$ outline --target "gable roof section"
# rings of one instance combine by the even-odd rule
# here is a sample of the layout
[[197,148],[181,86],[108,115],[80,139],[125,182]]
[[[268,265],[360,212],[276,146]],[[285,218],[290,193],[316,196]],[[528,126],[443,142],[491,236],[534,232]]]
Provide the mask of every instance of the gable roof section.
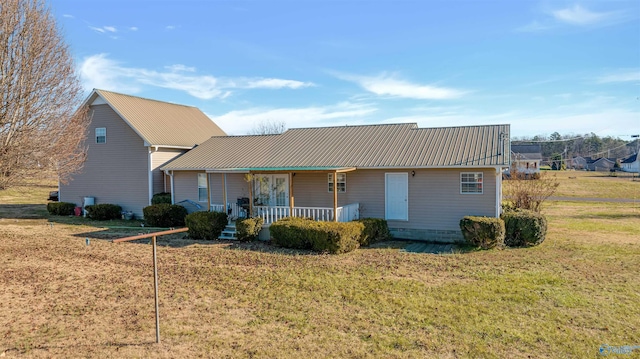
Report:
[[637,154],[634,154],[623,160],[621,163],[631,163],[635,162],[637,158]]
[[279,135],[238,136],[214,137],[166,165],[162,169],[173,170],[238,170],[301,169],[375,168],[462,167],[509,166],[509,125],[499,125],[429,128],[420,128],[415,124],[395,124],[291,129]]
[[100,96],[145,142],[147,146],[173,147],[190,148],[207,140],[212,136],[226,136],[225,132],[220,129],[212,120],[196,107],[187,106],[116,93],[103,90],[95,89],[89,97],[86,104],[91,104]]
[[516,160],[542,160],[542,154],[541,145],[537,144],[527,144],[525,145],[511,145],[511,152],[516,155]]

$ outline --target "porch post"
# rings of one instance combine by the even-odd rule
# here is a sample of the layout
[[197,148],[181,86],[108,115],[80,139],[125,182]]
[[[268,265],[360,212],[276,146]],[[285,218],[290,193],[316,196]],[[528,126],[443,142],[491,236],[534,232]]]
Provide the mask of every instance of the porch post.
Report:
[[289,172],[289,203],[290,211],[289,213],[292,218],[294,215],[293,211],[294,209],[294,202],[293,183],[293,176],[292,172]]
[[253,209],[253,177],[251,172],[249,172],[249,180],[247,181],[249,185],[249,212],[247,215],[248,217],[252,217]]
[[334,192],[333,190],[334,198],[333,210],[334,212],[334,222],[338,222],[337,211],[338,196],[337,181],[337,171],[334,171],[333,182],[333,186]]
[[223,210],[226,214],[227,212],[227,196],[226,177],[226,173],[223,173],[222,176],[223,197]]
[[205,172],[206,173],[207,191],[207,202],[208,206],[207,211],[211,211],[211,192],[210,188],[211,188],[210,178],[210,174]]

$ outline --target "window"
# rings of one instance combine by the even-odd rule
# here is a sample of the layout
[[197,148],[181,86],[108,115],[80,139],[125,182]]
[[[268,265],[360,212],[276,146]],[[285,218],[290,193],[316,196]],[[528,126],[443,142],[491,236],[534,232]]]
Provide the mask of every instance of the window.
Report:
[[[337,183],[338,193],[345,193],[346,191],[346,173],[337,173]],[[333,192],[333,173],[329,173],[328,176],[328,192]]]
[[483,192],[482,181],[483,183],[483,176],[482,172],[474,172],[466,173],[462,172],[460,179],[460,190],[461,194],[482,194]]
[[198,201],[201,202],[207,202],[207,174],[203,173],[198,173]]
[[106,128],[102,127],[104,128],[96,128],[95,130],[96,142],[97,144],[101,144],[106,143]]

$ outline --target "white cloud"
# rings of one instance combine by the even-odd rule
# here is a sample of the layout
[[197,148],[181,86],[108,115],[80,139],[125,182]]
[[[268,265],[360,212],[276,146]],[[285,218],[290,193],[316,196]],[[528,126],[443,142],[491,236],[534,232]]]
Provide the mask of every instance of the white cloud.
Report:
[[628,12],[622,11],[614,11],[600,12],[592,11],[578,4],[573,4],[575,5],[560,9],[549,9],[545,12],[545,16],[542,21],[534,20],[530,23],[516,29],[516,31],[523,32],[540,32],[566,25],[587,27],[608,26],[627,21],[634,17]]
[[128,30],[133,31],[137,31],[138,29],[138,27],[133,26],[128,28],[130,29]]
[[185,65],[181,64],[173,64],[175,65],[165,66],[165,68],[173,72],[185,71],[186,72],[195,72],[197,68],[193,67],[189,67]]
[[611,12],[593,12],[577,4],[576,3],[573,7],[552,11],[552,16],[559,21],[575,25],[589,25],[601,22],[607,20],[615,14]]
[[167,30],[173,30],[177,28],[177,27],[173,25],[169,25],[164,28]]
[[63,14],[63,17],[68,18],[74,19],[75,17],[73,15],[67,14]]
[[288,128],[331,126],[353,125],[364,124],[367,116],[377,111],[377,108],[370,104],[363,104],[348,102],[342,102],[335,105],[297,108],[254,108],[243,110],[232,111],[220,116],[208,116],[229,134],[238,135],[245,134],[250,131],[253,125],[261,123],[265,121],[284,121]]
[[113,33],[117,32],[117,29],[115,27],[111,26],[96,27],[92,26],[87,26],[91,29],[97,32],[101,33],[105,33],[109,32]]
[[296,89],[306,87],[313,86],[313,84],[308,82],[302,82],[293,80],[289,80],[270,78],[266,78],[264,79],[248,79],[244,87],[249,89],[258,88],[271,88],[269,89],[287,88]]
[[101,33],[105,33],[106,31],[105,29],[97,27],[89,26],[89,28],[97,32]]
[[595,80],[599,83],[603,83],[626,82],[640,82],[640,69],[625,69],[620,71],[616,73],[611,73],[607,75],[601,76]]
[[80,75],[87,88],[120,89],[125,89],[130,92],[136,92],[140,90],[141,85],[146,85],[182,91],[200,99],[211,99],[216,98],[223,99],[231,95],[234,89],[277,89],[286,88],[295,89],[313,85],[314,84],[291,80],[267,78],[220,78],[208,75],[199,75],[195,74],[196,69],[180,64],[165,67],[166,71],[159,71],[140,68],[125,67],[116,61],[109,59],[105,53],[87,57],[80,63]]
[[377,95],[382,96],[396,97],[429,100],[452,99],[461,97],[466,93],[465,91],[449,88],[430,85],[421,85],[398,79],[393,76],[384,73],[378,76],[362,76],[331,72],[335,76],[343,80],[354,82],[366,90]]

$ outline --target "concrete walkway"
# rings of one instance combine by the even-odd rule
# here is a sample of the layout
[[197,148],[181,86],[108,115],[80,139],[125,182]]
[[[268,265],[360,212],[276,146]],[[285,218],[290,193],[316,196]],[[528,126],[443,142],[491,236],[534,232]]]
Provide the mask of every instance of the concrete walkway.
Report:
[[453,244],[449,244],[418,242],[414,242],[407,245],[402,251],[413,253],[420,253],[443,254],[450,254],[458,249],[457,245]]

